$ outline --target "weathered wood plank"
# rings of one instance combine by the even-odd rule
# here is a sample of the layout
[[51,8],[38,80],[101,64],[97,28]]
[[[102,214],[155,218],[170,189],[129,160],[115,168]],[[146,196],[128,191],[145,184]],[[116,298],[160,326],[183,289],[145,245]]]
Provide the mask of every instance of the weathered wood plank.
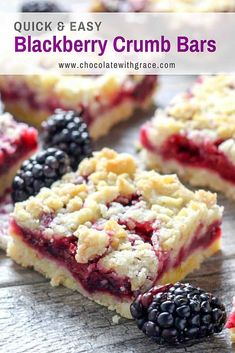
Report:
[[[44,352],[48,353],[57,352],[74,352],[78,353],[85,352],[100,352],[104,353],[112,351],[115,352],[144,352],[148,351],[167,352],[174,352],[174,349],[167,349],[158,347],[153,343],[142,335],[142,333],[137,329],[132,321],[122,319],[118,326],[112,323],[112,313],[101,307],[83,298],[78,294],[64,288],[52,288],[47,284],[36,284],[0,289],[0,305],[1,309],[0,326],[1,337],[0,344],[0,350],[6,353],[10,353],[15,352],[19,353],[28,352],[32,353]],[[176,352],[197,352],[201,350],[203,352],[229,352],[229,344],[226,331],[214,338],[196,344],[181,348]],[[227,289],[230,290],[230,286],[225,285]],[[193,283],[198,284],[200,279]]]
[[26,269],[16,264],[1,251],[0,256],[0,267],[1,271],[0,280],[0,288],[2,287],[15,286],[23,284],[40,283],[48,281],[44,278],[44,277],[37,273],[36,273],[29,269]]

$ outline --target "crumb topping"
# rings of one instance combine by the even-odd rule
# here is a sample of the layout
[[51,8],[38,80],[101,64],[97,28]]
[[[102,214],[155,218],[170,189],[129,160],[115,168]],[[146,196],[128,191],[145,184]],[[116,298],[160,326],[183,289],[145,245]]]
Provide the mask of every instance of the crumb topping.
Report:
[[[76,262],[81,263],[86,263],[98,258],[98,265],[107,270],[114,270],[120,275],[127,275],[130,279],[132,290],[139,288],[148,288],[149,282],[154,281],[157,274],[158,260],[156,253],[159,249],[163,251],[171,251],[188,242],[199,226],[203,225],[206,229],[209,224],[221,218],[222,210],[216,203],[216,195],[202,190],[194,193],[183,186],[175,175],[161,175],[153,171],[147,172],[139,169],[134,158],[127,154],[119,154],[112,150],[105,148],[99,152],[95,152],[93,157],[82,161],[77,171],[66,175],[59,181],[53,184],[51,188],[43,188],[37,196],[31,197],[26,201],[16,204],[14,212],[14,218],[18,225],[26,229],[41,231],[48,238],[75,236],[78,240],[76,255]],[[44,222],[46,216],[50,217],[50,221]]]
[[230,140],[221,144],[220,149],[234,160],[235,127],[234,123],[235,115],[235,75],[221,75],[201,77],[198,82],[194,85],[191,91],[176,96],[165,110],[156,111],[156,115],[151,122],[147,125],[148,136],[153,146],[161,146],[164,141],[172,135],[177,134],[182,134],[197,142],[212,142]]
[[75,257],[78,263],[88,263],[88,261],[95,259],[95,258],[104,254],[109,244],[109,238],[108,234],[104,231],[101,231],[84,226],[80,225],[74,235],[78,236],[78,243],[77,252]]
[[152,281],[156,278],[157,274],[158,261],[153,248],[150,244],[144,243],[141,241],[137,241],[133,246],[130,242],[128,242],[121,244],[117,251],[113,251],[101,259],[99,262],[100,265],[109,270],[114,270],[121,276],[128,276],[131,280],[131,287],[132,291],[139,289],[146,290],[150,286]]

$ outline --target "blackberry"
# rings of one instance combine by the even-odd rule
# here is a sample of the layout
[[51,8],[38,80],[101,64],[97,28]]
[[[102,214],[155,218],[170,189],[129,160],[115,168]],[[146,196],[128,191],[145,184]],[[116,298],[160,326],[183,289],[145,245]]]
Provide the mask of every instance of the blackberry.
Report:
[[23,163],[20,169],[17,173],[13,181],[12,188],[12,196],[13,202],[20,202],[26,200],[30,196],[36,195],[42,187],[50,187],[52,183],[61,178],[65,174],[71,170],[69,164],[69,159],[67,155],[62,151],[54,148],[50,148],[45,151],[40,152],[36,155],[25,161]]
[[59,12],[63,12],[63,11],[57,4],[52,1],[29,1],[22,4],[21,8],[21,12],[25,12],[29,13],[30,12],[35,13],[44,12],[42,13],[46,13],[55,12],[53,13]]
[[81,116],[78,112],[72,111],[64,111],[60,109],[57,109],[54,114],[47,121],[43,123],[42,128],[43,129],[42,136],[42,141],[44,148],[55,147],[60,149],[67,153],[70,159],[70,164],[72,169],[76,170],[78,166],[82,159],[86,157],[91,155],[92,149],[91,145],[91,141],[87,127]]
[[224,305],[220,301],[220,300],[211,294],[206,292],[199,288],[195,288],[189,284],[177,283],[175,285],[171,284],[153,287],[151,290],[138,296],[131,305],[131,313],[136,322],[138,327],[148,336],[152,338],[157,344],[167,344],[172,345],[182,343],[192,339],[196,339],[203,338],[222,331],[226,320],[226,314]]

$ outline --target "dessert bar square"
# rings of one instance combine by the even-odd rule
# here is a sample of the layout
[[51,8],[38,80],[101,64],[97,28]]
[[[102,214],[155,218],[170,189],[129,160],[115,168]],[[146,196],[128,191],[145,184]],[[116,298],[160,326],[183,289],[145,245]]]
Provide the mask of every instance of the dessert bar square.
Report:
[[190,272],[199,267],[202,261],[220,249],[222,208],[216,204],[216,195],[202,190],[193,192],[184,187],[175,175],[162,176],[153,171],[149,172],[139,170],[133,157],[127,154],[119,154],[112,150],[104,149],[88,159],[84,159],[76,172],[67,174],[50,188],[43,188],[38,195],[16,205],[11,222],[10,229],[11,240],[8,247],[8,255],[18,263],[24,266],[31,266],[51,279],[52,285],[63,284],[72,289],[76,289],[85,296],[126,317],[130,317],[130,305],[137,294],[147,290],[156,284],[175,282],[183,278]]
[[227,12],[234,11],[235,7],[234,0],[203,0],[205,1],[197,0],[92,0],[91,11],[102,12],[147,12],[145,11],[154,12]]
[[175,172],[181,177],[193,185],[198,186],[209,187],[215,190],[223,192],[230,197],[235,198],[235,75],[217,75],[209,77],[201,77],[189,92],[186,92],[176,97],[165,110],[158,110],[154,118],[143,126],[141,130],[140,139],[143,150],[143,155],[145,163],[150,167],[165,173]]
[[12,181],[19,167],[25,159],[29,157],[32,153],[36,151],[38,143],[38,139],[37,132],[33,127],[29,127],[25,124],[16,122],[11,115],[7,113],[0,114],[0,197],[2,197],[7,189],[11,187]]
[[33,125],[37,127],[54,112],[57,107],[66,110],[82,111],[84,119],[88,126],[92,138],[96,139],[101,136],[107,134],[111,127],[119,122],[130,118],[137,108],[146,109],[150,106],[156,88],[157,82],[156,76],[133,76],[109,74],[101,76],[64,76],[52,74],[49,71],[44,74],[36,76],[0,76],[0,91],[6,110],[10,112],[18,119]]

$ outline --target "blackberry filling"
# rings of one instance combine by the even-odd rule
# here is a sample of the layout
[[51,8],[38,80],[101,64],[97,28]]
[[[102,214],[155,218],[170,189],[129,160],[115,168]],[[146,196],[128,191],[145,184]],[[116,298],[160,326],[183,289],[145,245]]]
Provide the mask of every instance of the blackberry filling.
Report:
[[[78,238],[74,236],[71,236],[62,238],[54,236],[53,240],[46,238],[42,232],[33,232],[29,230],[22,230],[13,220],[11,226],[12,231],[22,238],[22,240],[42,254],[47,257],[57,261],[61,265],[68,269],[76,280],[77,279],[84,289],[91,293],[99,291],[107,293],[123,298],[132,298],[131,285],[128,278],[118,276],[115,272],[104,269],[97,265],[97,259],[86,264],[79,263],[75,260],[75,256],[77,248]],[[45,217],[43,214],[43,222],[49,223],[53,221],[53,215]]]
[[222,177],[226,180],[230,181],[234,183],[235,181],[235,167],[225,155],[224,153],[219,151],[218,147],[224,141],[208,142],[200,144],[191,140],[183,135],[177,134],[170,137],[163,145],[160,152],[162,156],[166,159],[175,159],[181,163],[185,165],[206,168],[212,170],[216,172]]

